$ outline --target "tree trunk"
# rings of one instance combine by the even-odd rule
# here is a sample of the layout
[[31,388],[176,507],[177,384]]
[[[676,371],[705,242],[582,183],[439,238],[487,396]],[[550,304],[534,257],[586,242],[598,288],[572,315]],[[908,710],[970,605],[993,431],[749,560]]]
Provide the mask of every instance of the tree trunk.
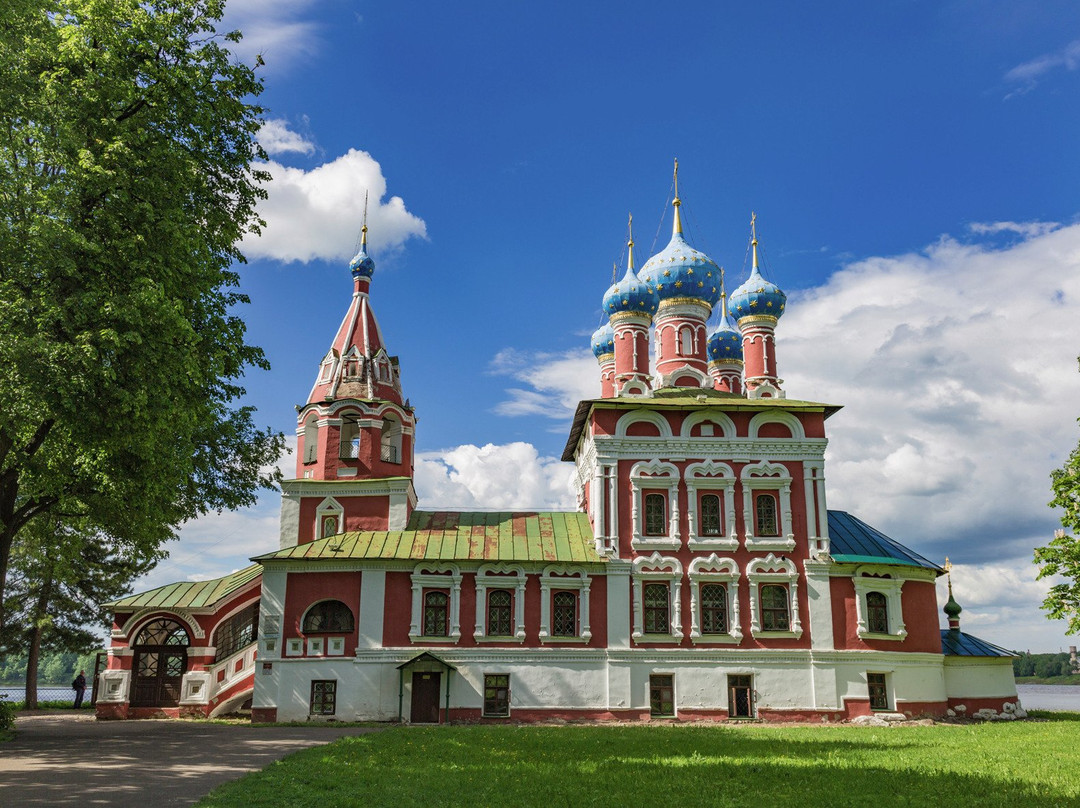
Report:
[[31,615],[30,638],[30,645],[28,651],[25,691],[25,709],[34,710],[38,708],[37,685],[41,643],[45,620],[53,586],[53,570],[51,566],[46,570],[44,579]]

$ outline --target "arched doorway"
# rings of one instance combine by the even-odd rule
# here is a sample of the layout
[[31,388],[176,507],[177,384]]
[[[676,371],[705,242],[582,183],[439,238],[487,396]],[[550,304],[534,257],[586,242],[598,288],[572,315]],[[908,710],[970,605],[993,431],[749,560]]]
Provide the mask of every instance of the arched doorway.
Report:
[[134,707],[170,707],[179,705],[182,679],[187,669],[187,649],[190,644],[188,633],[177,621],[162,618],[151,621],[138,632],[133,648],[134,685],[130,704]]

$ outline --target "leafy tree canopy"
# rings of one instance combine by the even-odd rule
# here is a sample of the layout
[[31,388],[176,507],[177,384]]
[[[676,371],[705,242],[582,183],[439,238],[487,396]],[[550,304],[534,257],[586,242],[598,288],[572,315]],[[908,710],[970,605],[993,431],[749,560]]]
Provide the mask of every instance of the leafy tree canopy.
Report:
[[239,35],[214,32],[224,7],[220,0],[8,0],[0,20],[0,351],[0,603],[13,544],[29,522],[50,514],[69,516],[116,543],[151,552],[172,536],[180,522],[207,511],[250,505],[283,445],[281,436],[256,427],[251,408],[239,405],[245,368],[267,366],[261,350],[245,343],[235,263],[243,260],[236,243],[259,223],[255,209],[266,176],[251,161],[264,155],[254,141],[262,110],[254,102],[262,87],[250,69],[231,58],[226,46]]

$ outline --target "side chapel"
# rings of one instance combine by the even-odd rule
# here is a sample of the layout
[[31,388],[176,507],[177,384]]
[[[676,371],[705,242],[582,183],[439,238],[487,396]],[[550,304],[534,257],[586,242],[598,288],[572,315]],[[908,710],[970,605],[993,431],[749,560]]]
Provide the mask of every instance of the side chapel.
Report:
[[565,512],[452,512],[419,510],[412,480],[416,416],[402,389],[398,357],[389,354],[370,302],[374,261],[367,255],[365,225],[359,254],[349,264],[354,286],[346,313],[298,415],[296,477],[283,483],[278,549],[253,558],[253,565],[216,580],[178,583],[116,600],[107,666],[97,681],[97,713],[102,718],[223,714],[248,706],[255,721],[340,720],[435,722],[571,719],[844,720],[874,713],[940,716],[948,711],[1014,713],[1019,707],[1009,651],[960,631],[960,607],[951,596],[944,608],[949,628],[939,629],[935,580],[946,570],[855,517],[826,507],[826,422],[840,407],[787,397],[778,374],[776,331],[787,304],[784,292],[763,276],[754,233],[750,276],[727,297],[720,267],[683,237],[676,184],[671,241],[637,270],[631,238],[626,274],[603,297],[604,323],[593,336],[601,396],[578,404],[562,459],[572,464],[578,509]]

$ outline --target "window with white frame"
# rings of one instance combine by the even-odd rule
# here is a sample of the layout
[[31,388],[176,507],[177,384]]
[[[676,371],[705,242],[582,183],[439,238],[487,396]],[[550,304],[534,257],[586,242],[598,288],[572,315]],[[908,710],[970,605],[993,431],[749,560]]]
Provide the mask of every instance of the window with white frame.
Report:
[[770,554],[766,557],[755,559],[748,564],[747,571],[750,593],[751,621],[751,632],[754,636],[801,637],[802,633],[798,596],[798,572],[792,560]]
[[316,538],[324,538],[336,535],[344,531],[343,519],[344,509],[333,497],[326,497],[318,506],[316,510]]
[[485,564],[478,569],[475,577],[476,591],[476,623],[473,637],[478,641],[493,639],[523,641],[525,636],[524,611],[526,576],[522,567],[503,564]]
[[591,637],[589,614],[589,596],[591,581],[586,568],[561,565],[550,565],[544,569],[540,579],[541,589],[541,615],[539,635],[542,642],[588,641]]
[[419,564],[411,575],[412,593],[412,611],[409,636],[413,642],[457,642],[461,635],[460,620],[460,599],[461,573],[455,564]]
[[890,705],[887,674],[883,673],[867,672],[867,679],[868,691],[870,706],[871,710],[880,711],[889,711]]
[[670,463],[653,460],[635,464],[630,472],[631,492],[632,546],[636,549],[659,549],[676,548],[680,546],[679,527],[678,489],[680,476],[677,468]]
[[733,549],[739,545],[736,529],[734,496],[735,476],[731,467],[724,463],[713,461],[705,461],[687,466],[685,477],[689,503],[688,522],[689,531],[688,546],[694,550]]
[[746,548],[759,550],[792,550],[795,546],[791,508],[791,476],[783,465],[763,461],[744,467],[740,476],[743,495],[743,519]]
[[738,643],[742,638],[738,593],[739,570],[735,560],[711,554],[707,557],[697,558],[689,565],[688,573],[691,589],[691,639],[696,643]]
[[659,639],[669,640],[682,639],[680,586],[683,572],[681,563],[675,558],[662,556],[654,552],[650,557],[638,557],[634,562],[633,584],[634,624],[633,637],[640,640]]
[[318,457],[318,418],[315,413],[311,413],[304,422],[304,457],[303,461],[305,464],[317,462]]
[[903,640],[907,635],[902,613],[902,595],[903,579],[895,578],[888,568],[870,565],[857,568],[853,577],[855,592],[857,631],[858,637],[866,639]]

